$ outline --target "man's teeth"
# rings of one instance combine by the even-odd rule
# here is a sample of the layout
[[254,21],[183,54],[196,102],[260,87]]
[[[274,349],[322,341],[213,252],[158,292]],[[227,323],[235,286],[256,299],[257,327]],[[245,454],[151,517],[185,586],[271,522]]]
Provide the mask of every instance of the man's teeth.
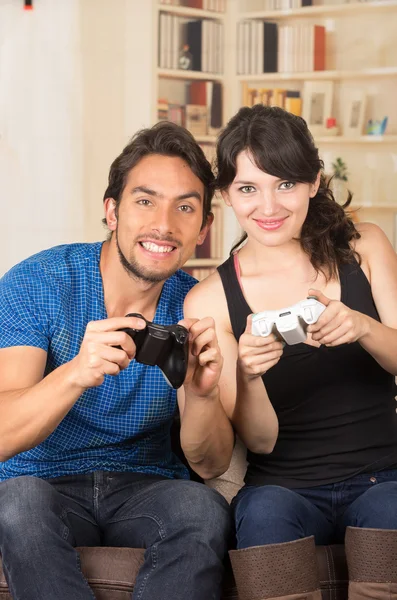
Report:
[[159,246],[153,243],[143,242],[141,242],[141,245],[147,250],[152,252],[163,253],[168,253],[172,251],[174,247],[170,246]]

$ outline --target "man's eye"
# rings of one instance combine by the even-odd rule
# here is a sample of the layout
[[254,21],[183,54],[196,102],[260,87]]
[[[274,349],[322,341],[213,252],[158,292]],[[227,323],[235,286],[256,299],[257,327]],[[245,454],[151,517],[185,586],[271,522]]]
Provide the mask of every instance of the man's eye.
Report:
[[188,205],[181,205],[179,208],[180,211],[185,212],[191,212],[193,211],[192,207],[191,207]]
[[293,188],[295,185],[295,183],[293,182],[287,181],[280,184],[280,189],[288,190]]
[[139,201],[138,199],[138,204],[140,204],[146,206],[150,204],[151,204],[150,200],[146,199],[140,199]]
[[252,186],[248,185],[246,186],[242,186],[239,190],[244,193],[251,193],[255,191],[255,188]]

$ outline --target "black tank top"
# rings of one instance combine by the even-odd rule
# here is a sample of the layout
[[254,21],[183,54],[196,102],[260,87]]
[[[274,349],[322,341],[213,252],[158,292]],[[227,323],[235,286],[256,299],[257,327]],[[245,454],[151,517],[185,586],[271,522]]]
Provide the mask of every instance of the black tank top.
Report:
[[[279,421],[279,435],[273,452],[268,455],[247,452],[248,467],[245,479],[247,485],[275,484],[290,488],[308,487],[341,481],[362,472],[377,471],[394,466],[397,462],[397,440],[396,389],[394,376],[386,372],[357,342],[332,348],[322,346],[318,348],[302,343],[285,347],[282,358],[262,378]],[[341,300],[345,305],[379,321],[369,282],[356,261],[340,267]],[[231,255],[218,269],[225,292],[233,332],[237,340],[245,330],[247,316],[252,312],[242,292]]]

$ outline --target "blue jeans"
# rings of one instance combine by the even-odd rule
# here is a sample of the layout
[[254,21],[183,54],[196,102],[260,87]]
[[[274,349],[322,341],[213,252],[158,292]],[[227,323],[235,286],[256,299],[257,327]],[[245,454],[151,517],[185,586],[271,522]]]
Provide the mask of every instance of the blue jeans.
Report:
[[274,485],[254,486],[245,486],[231,502],[234,513],[238,549],[261,545],[286,542],[313,535],[317,545],[324,545],[343,542],[346,526],[369,528],[397,529],[397,470],[384,470],[386,471],[358,475],[342,482],[303,489],[289,489]]
[[91,600],[95,598],[80,570],[75,546],[110,546],[146,548],[144,563],[138,575],[133,595],[133,600],[216,600],[220,598],[224,556],[226,555],[231,523],[229,506],[221,495],[202,484],[184,480],[170,480],[161,477],[99,471],[92,474],[63,477],[45,480],[29,476],[18,477],[0,483],[0,547],[5,575],[14,600]]

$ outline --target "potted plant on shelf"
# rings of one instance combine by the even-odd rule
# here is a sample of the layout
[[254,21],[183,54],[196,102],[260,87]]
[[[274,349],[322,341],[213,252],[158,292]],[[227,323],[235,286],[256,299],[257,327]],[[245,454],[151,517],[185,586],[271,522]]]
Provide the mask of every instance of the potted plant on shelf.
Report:
[[348,180],[348,172],[346,163],[342,159],[341,157],[337,157],[332,164],[333,171],[331,180],[332,184],[332,188],[334,195],[336,201],[340,204],[344,204],[347,199],[347,188],[346,184]]

